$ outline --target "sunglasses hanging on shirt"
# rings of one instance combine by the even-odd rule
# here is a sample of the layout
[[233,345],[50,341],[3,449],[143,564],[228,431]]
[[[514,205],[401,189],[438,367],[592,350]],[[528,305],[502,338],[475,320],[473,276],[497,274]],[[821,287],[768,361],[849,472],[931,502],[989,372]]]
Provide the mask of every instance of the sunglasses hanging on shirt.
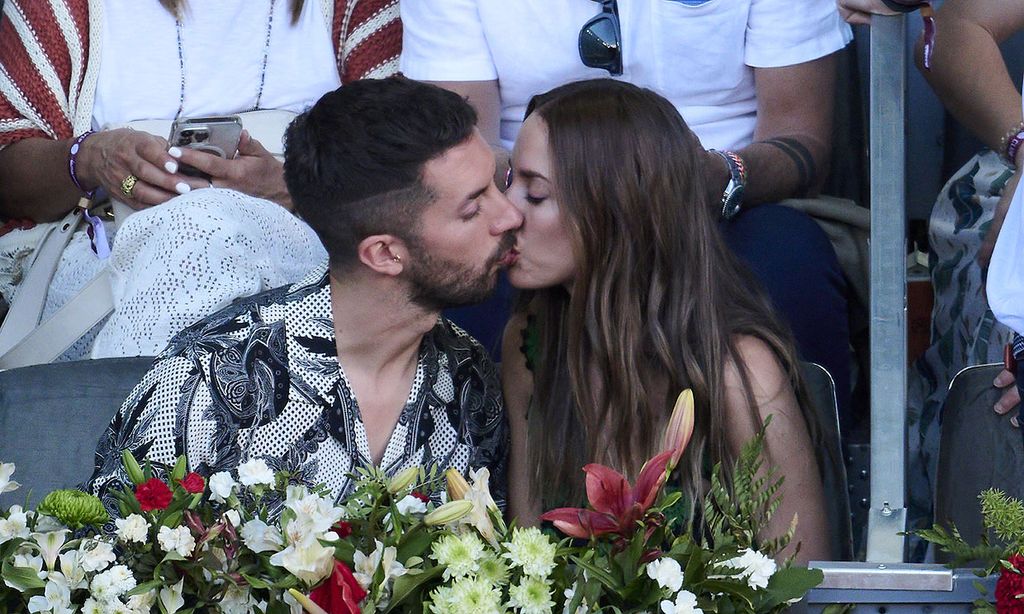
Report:
[[607,70],[611,75],[616,76],[622,75],[623,71],[621,30],[618,13],[617,0],[593,0],[600,3],[602,8],[601,13],[587,21],[580,31],[578,44],[580,57],[583,64],[589,67]]

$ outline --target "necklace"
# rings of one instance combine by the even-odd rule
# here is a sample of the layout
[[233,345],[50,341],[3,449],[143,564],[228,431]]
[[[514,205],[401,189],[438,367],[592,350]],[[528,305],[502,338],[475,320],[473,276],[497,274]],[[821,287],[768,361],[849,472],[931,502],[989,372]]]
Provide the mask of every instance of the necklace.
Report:
[[[257,110],[260,104],[264,87],[269,54],[275,4],[277,0],[271,0],[263,50],[260,76],[254,104],[249,110]],[[176,16],[175,20],[180,74],[180,85],[179,106],[174,119],[180,118],[183,112],[185,104],[186,80],[185,61],[183,39],[183,24],[180,16]]]

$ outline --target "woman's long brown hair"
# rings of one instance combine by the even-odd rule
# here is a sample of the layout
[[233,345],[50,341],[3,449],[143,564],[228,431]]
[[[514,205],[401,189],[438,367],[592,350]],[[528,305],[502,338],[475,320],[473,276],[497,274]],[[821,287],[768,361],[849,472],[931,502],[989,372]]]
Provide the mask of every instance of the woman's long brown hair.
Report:
[[[187,0],[159,0],[161,5],[173,15],[180,18],[182,11],[186,10]],[[305,0],[290,0],[290,5],[293,25],[298,22]]]
[[[546,505],[582,502],[582,464],[602,462],[633,475],[657,449],[674,400],[683,388],[693,389],[696,412],[694,437],[680,469],[682,484],[693,496],[701,496],[706,455],[727,467],[734,460],[726,441],[724,365],[743,364],[734,347],[738,336],[751,335],[769,345],[794,386],[813,440],[817,440],[817,422],[802,392],[793,345],[752,275],[737,261],[720,236],[704,175],[704,149],[673,106],[656,93],[622,82],[606,79],[569,84],[537,97],[530,107],[546,124],[553,167],[554,192],[572,240],[577,266],[571,292],[559,287],[524,293],[520,306],[534,314],[541,338],[529,417],[528,453]],[[750,409],[759,425],[760,419],[744,368],[739,369]]]

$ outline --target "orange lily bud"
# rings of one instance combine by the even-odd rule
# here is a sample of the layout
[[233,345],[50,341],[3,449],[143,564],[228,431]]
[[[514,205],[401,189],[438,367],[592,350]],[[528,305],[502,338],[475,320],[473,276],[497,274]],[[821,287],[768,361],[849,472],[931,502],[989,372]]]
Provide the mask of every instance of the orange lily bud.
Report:
[[453,468],[449,468],[445,474],[447,485],[447,493],[450,501],[455,501],[464,499],[470,490],[470,485],[459,471]]
[[662,450],[673,450],[669,466],[673,468],[677,465],[691,438],[693,432],[695,416],[693,392],[689,389],[685,389],[679,394],[671,415],[669,423],[663,436]]

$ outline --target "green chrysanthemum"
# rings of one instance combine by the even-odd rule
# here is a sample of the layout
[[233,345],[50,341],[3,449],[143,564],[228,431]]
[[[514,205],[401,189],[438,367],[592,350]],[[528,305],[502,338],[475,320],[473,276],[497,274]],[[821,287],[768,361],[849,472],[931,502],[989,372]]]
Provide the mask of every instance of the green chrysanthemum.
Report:
[[432,545],[432,554],[438,564],[444,567],[443,579],[459,578],[471,574],[475,574],[479,569],[479,562],[485,551],[484,543],[475,535],[467,533],[461,536],[449,535],[442,538]]
[[451,614],[498,614],[502,612],[501,603],[501,592],[484,579],[466,577],[460,579],[452,584],[451,603],[455,606]]
[[479,569],[477,573],[477,578],[488,582],[494,586],[500,586],[506,584],[509,578],[509,568],[504,562],[489,550],[479,562]]
[[531,577],[546,578],[555,567],[556,545],[538,529],[534,527],[514,530],[511,542],[506,544],[508,552],[504,555],[514,567],[521,567],[524,574]]
[[69,528],[76,529],[86,526],[98,526],[108,521],[109,517],[101,501],[96,497],[78,490],[67,489],[50,492],[38,506],[38,512],[56,518]]
[[534,577],[525,577],[521,583],[510,588],[509,593],[510,600],[509,604],[523,614],[550,614],[555,603],[551,600],[551,591],[544,581]]

